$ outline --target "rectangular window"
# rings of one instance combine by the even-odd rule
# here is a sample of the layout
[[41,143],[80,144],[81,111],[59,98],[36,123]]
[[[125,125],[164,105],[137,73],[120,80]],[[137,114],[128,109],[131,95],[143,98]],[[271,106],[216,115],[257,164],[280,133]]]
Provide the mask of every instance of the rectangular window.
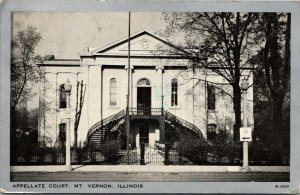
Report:
[[216,100],[215,93],[215,87],[213,86],[208,85],[207,90],[208,96],[208,98],[207,105],[208,103],[207,107],[208,105],[208,110],[215,110],[215,104]]
[[207,127],[207,140],[211,141],[215,139],[216,137],[216,127],[218,127],[214,124],[209,124]]
[[116,106],[117,104],[117,87],[116,80],[117,79],[114,78],[110,79],[110,106]]
[[177,79],[172,79],[171,84],[171,106],[178,106],[178,84]]
[[59,108],[66,108],[67,103],[66,102],[67,97],[66,96],[66,92],[64,86],[64,85],[63,83],[60,87],[59,96]]

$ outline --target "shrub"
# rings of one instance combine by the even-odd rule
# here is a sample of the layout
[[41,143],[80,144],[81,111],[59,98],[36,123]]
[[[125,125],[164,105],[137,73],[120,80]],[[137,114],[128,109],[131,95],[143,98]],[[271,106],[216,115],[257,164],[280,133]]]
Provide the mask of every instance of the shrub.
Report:
[[181,137],[180,141],[176,143],[176,150],[178,151],[179,155],[185,157],[191,161],[196,164],[201,164],[206,163],[207,156],[208,144],[206,140],[202,138],[188,137]]
[[57,160],[59,156],[57,149],[54,147],[53,147],[50,152],[51,156],[52,162],[54,165],[57,164]]
[[235,161],[233,160],[237,158],[239,159],[241,158],[240,153],[240,149],[241,149],[240,145],[234,142],[233,141],[232,135],[227,131],[222,129],[220,129],[214,140],[213,140],[211,145],[209,151],[217,160],[217,162],[221,163],[223,162],[221,162],[223,158],[228,158],[229,162],[229,163]]
[[105,158],[107,162],[114,162],[118,160],[119,158],[119,150],[120,142],[115,140],[112,140],[100,146],[100,151],[103,155]]
[[209,151],[208,151],[217,161],[217,163],[222,164],[222,159],[226,158],[229,161],[226,163],[231,163],[236,159],[241,159],[240,152],[241,149],[240,146],[235,143],[231,142],[229,143],[212,143],[209,147]]
[[77,163],[81,164],[82,162],[83,164],[84,158],[84,147],[83,149],[80,145],[79,147],[75,148],[76,153],[76,157]]
[[[281,153],[279,147],[273,144],[274,145],[264,143],[262,142],[254,142],[250,145],[249,150],[249,159],[255,163],[256,164],[260,164],[262,163],[270,165],[281,165],[288,164],[288,158],[289,158],[288,154]],[[287,158],[286,162],[284,162],[284,157]]]

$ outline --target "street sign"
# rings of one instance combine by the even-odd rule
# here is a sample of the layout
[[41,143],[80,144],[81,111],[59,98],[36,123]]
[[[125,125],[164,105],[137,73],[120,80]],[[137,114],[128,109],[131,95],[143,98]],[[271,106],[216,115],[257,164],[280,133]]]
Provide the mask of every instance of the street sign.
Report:
[[250,127],[241,127],[240,130],[240,141],[252,141],[252,128]]

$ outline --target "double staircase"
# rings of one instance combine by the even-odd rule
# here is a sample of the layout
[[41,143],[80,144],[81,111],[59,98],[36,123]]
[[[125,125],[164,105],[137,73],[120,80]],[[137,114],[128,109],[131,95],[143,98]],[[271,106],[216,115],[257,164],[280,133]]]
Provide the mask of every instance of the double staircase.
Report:
[[[95,148],[99,148],[101,144],[105,143],[109,134],[118,131],[118,135],[120,135],[122,130],[121,125],[125,123],[125,111],[123,110],[102,120],[93,125],[89,130],[87,136],[87,144],[88,146],[92,146]],[[165,122],[169,125],[177,130],[183,132],[184,134],[184,131],[189,131],[200,137],[203,137],[201,130],[198,127],[191,123],[185,120],[180,118],[173,114],[167,111],[164,113],[165,117]]]
[[125,111],[123,110],[102,120],[93,125],[89,130],[87,136],[87,145],[90,146],[92,145],[93,147],[98,148],[99,148],[101,144],[105,143],[106,138],[110,132],[111,133],[117,131],[121,125],[125,122]]

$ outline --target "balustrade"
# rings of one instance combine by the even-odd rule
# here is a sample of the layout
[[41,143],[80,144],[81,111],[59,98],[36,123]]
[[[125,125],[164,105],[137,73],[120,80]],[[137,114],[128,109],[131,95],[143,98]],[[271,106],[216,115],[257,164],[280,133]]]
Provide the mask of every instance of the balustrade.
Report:
[[158,116],[163,115],[163,109],[161,108],[157,108],[143,107],[140,107],[136,108],[131,108],[129,109],[129,113],[130,115],[139,116]]

